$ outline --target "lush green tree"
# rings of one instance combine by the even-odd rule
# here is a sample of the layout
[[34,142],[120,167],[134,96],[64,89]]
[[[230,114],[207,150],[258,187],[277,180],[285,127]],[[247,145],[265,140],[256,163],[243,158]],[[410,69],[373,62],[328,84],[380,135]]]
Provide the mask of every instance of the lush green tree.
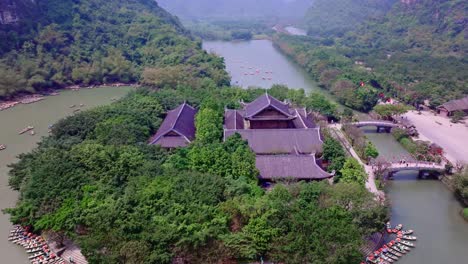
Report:
[[367,175],[363,167],[356,159],[352,158],[347,158],[345,162],[341,171],[342,177],[341,175],[340,181],[348,183],[358,183],[362,185],[364,185],[365,182],[367,178]]
[[455,181],[456,192],[464,199],[468,199],[468,171],[466,168],[464,171],[455,175]]
[[374,159],[378,157],[379,155],[379,153],[377,149],[373,143],[369,141],[368,140],[365,150],[365,154],[367,159],[373,158]]
[[379,104],[375,106],[373,110],[384,119],[390,119],[395,116],[399,116],[404,114],[411,109],[410,107],[402,104]]

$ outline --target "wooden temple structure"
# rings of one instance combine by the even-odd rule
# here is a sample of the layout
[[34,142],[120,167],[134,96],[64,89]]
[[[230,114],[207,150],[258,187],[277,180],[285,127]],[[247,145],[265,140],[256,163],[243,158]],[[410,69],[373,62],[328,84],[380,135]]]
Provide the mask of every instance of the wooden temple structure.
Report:
[[150,138],[149,143],[151,145],[159,145],[164,148],[173,148],[184,147],[191,143],[195,138],[195,117],[197,110],[191,106],[186,103],[183,103],[176,108],[168,112],[163,122],[155,135]]
[[[242,103],[242,109],[237,110],[231,109],[225,109],[224,118],[224,140],[237,133],[245,140],[256,155],[256,166],[260,173],[259,178],[261,182],[272,182],[283,179],[306,180],[320,180],[332,178],[333,174],[328,173],[321,168],[316,159],[316,155],[321,154],[323,142],[320,133],[320,129],[309,116],[305,108],[296,108],[269,95],[265,94],[250,103]],[[198,110],[185,103],[168,112],[161,126],[155,135],[149,140],[149,144],[159,145],[164,148],[171,148],[185,147],[195,139],[195,116]]]
[[224,140],[237,133],[248,142],[250,147],[256,155],[256,166],[260,173],[259,177],[260,181],[274,181],[282,179],[309,180],[321,180],[334,177],[319,166],[316,160],[316,155],[322,152],[323,142],[320,135],[320,128],[309,118],[305,108],[296,108],[269,95],[265,94],[248,104],[242,103],[243,109],[237,110],[226,109],[224,121]]

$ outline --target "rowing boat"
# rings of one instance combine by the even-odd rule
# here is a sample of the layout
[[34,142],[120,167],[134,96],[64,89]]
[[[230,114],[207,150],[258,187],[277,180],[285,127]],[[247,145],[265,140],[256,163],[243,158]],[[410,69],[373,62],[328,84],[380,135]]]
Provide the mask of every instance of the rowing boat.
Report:
[[404,245],[406,246],[413,247],[414,247],[414,244],[410,242],[402,240],[397,242]]

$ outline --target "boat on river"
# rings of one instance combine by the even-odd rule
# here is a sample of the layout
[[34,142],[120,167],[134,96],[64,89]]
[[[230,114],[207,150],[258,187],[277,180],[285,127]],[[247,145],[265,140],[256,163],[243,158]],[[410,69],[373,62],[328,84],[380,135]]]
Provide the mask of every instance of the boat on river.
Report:
[[412,236],[402,235],[403,236],[399,236],[397,237],[405,240],[407,240],[413,241],[417,240],[417,237],[416,236]]
[[19,131],[19,133],[20,135],[25,133],[35,128],[32,126],[27,126],[27,127]]
[[405,230],[407,231],[402,231],[402,234],[405,235],[409,235],[413,233],[415,231],[411,230]]
[[6,145],[0,144],[0,151],[5,150],[6,149]]
[[399,231],[402,229],[403,225],[402,224],[399,224],[394,228]]
[[388,252],[398,257],[402,257],[403,255],[403,254],[391,248],[388,248]]
[[388,253],[381,253],[388,258],[393,260],[396,261],[399,259],[398,257],[392,254],[387,252]]
[[414,247],[414,244],[410,242],[404,240],[401,240],[397,242],[399,243],[406,246],[413,247]]
[[35,131],[33,130],[31,130],[29,134],[32,136],[35,135]]

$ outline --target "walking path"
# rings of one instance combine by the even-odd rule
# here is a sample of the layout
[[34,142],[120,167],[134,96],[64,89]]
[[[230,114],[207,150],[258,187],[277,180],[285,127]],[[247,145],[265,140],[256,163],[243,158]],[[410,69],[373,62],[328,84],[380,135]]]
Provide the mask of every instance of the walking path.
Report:
[[363,166],[368,176],[365,185],[367,189],[378,197],[379,200],[383,200],[385,196],[384,192],[377,189],[377,187],[375,183],[375,175],[373,170],[371,166],[369,166],[362,162],[361,158],[359,156],[343,134],[341,130],[341,124],[334,124],[336,125],[331,125],[329,126],[345,147],[346,149],[351,155],[354,158]]

